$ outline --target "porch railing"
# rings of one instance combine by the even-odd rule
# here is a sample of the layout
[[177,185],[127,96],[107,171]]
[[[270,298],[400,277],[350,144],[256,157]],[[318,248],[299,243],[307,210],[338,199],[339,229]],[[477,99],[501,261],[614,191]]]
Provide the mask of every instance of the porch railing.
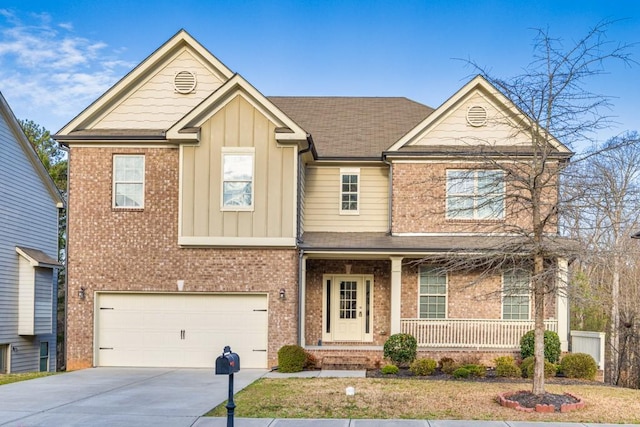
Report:
[[[534,329],[534,320],[469,319],[401,319],[401,331],[415,336],[419,347],[473,348],[519,348],[521,337],[528,331]],[[557,332],[557,320],[545,320],[545,329]]]

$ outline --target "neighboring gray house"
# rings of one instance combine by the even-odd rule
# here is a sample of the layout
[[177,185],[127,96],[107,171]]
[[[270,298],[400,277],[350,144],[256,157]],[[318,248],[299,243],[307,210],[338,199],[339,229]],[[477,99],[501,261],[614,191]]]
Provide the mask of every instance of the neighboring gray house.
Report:
[[61,196],[4,98],[0,92],[0,348],[0,373],[36,371],[56,371],[56,329],[57,269],[62,266],[57,262],[58,240],[58,213],[63,204]]

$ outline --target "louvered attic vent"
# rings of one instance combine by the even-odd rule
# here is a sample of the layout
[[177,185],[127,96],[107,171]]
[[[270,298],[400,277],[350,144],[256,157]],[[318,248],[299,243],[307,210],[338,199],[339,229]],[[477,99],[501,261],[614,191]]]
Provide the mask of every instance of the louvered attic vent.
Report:
[[181,71],[175,74],[174,81],[174,87],[177,92],[183,94],[187,94],[195,91],[196,85],[197,83],[195,74],[189,71]]
[[487,121],[487,111],[484,107],[479,105],[475,105],[468,108],[466,117],[467,121],[471,126],[478,127],[485,125]]

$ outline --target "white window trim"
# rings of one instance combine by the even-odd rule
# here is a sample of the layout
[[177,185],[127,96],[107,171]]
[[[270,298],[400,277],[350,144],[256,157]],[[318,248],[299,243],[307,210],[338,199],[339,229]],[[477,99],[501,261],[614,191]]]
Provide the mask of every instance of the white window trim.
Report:
[[[505,291],[505,274],[508,272],[503,272],[502,275],[501,300],[501,320],[532,320],[532,305],[531,282],[531,278],[529,274],[529,292],[520,294],[511,294],[507,295]],[[528,297],[528,319],[505,319],[504,316],[505,315],[504,310],[504,302],[505,296],[513,297],[516,296],[520,297],[524,296]]]
[[[448,169],[446,170],[445,206],[445,211],[446,219],[459,220],[471,220],[494,221],[504,220],[506,212],[506,184],[504,180],[504,171],[497,169]],[[477,171],[499,172],[503,175],[502,186],[502,204],[501,215],[497,217],[480,217],[478,214],[478,209],[475,203],[475,192],[477,188]],[[449,172],[474,172],[474,193],[472,197],[474,198],[474,206],[471,211],[472,215],[469,217],[461,217],[451,216],[449,213],[448,203],[449,197]]]
[[[339,211],[340,215],[359,215],[360,211],[361,201],[360,193],[361,183],[360,168],[340,168],[339,181]],[[343,197],[342,185],[343,175],[357,175],[357,189],[356,193],[357,201],[357,210],[344,210],[342,207],[342,195]]]
[[[146,196],[145,198],[146,184],[146,156],[143,154],[114,154],[112,161],[113,162],[112,169],[112,208],[120,210],[141,210],[145,208]],[[142,157],[142,201],[141,206],[116,206],[116,183],[138,183],[137,181],[133,181],[129,182],[125,181],[116,181],[116,158],[121,157]]]
[[[222,147],[220,172],[220,211],[254,211],[255,207],[255,147]],[[248,155],[250,154],[252,158],[252,170],[251,193],[251,204],[248,206],[226,206],[224,203],[224,163],[226,155]]]
[[[417,281],[417,318],[425,320],[440,319],[440,318],[421,317],[420,314],[421,296],[443,296],[440,294],[422,294],[420,288],[421,284],[420,282],[421,274],[421,270],[424,268],[435,267],[431,265],[426,265],[424,266],[420,266],[418,270]],[[449,276],[448,271],[444,273],[445,279],[445,291],[444,295],[445,299],[445,315],[444,319],[448,319],[448,306]]]

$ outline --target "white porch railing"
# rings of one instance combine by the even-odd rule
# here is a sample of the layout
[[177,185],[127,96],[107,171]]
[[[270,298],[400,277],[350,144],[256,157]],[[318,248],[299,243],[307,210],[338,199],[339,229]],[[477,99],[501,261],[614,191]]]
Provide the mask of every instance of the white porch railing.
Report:
[[[401,319],[401,332],[415,336],[419,347],[473,348],[519,348],[521,337],[528,331],[534,329],[534,320],[469,319]],[[545,329],[557,332],[557,320],[545,320]]]

